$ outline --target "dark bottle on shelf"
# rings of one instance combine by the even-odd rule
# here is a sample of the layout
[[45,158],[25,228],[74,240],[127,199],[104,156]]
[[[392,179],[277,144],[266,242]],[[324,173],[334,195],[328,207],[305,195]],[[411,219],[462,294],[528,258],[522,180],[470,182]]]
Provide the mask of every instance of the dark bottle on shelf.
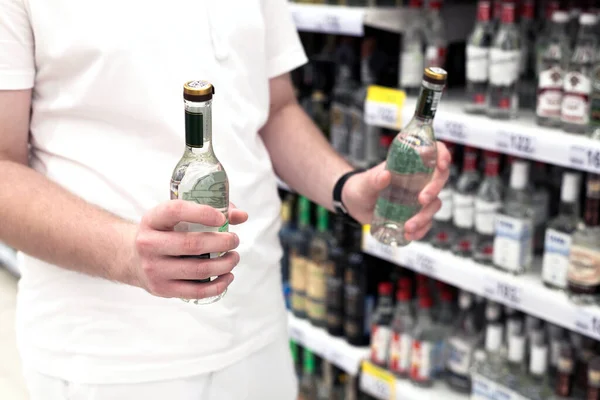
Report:
[[541,162],[535,162],[532,171],[531,181],[533,185],[533,202],[535,206],[534,211],[534,225],[533,248],[534,254],[539,255],[543,254],[545,232],[546,230],[546,224],[549,218],[550,210],[550,194],[548,188],[549,186],[547,168],[545,164]]
[[327,291],[326,296],[327,318],[327,329],[329,333],[334,336],[343,336],[344,294],[344,274],[347,262],[347,253],[350,247],[349,238],[351,235],[347,232],[348,226],[344,217],[340,215],[334,216],[333,233],[335,239],[334,244],[330,252],[330,263],[327,264],[326,271],[326,279]]
[[595,357],[590,361],[588,369],[587,390],[586,400],[600,400],[600,357]]
[[307,265],[309,257],[309,247],[312,230],[310,226],[310,201],[304,196],[298,197],[298,217],[297,230],[294,232],[290,249],[290,282],[292,289],[292,308],[293,314],[299,318],[306,318],[306,301]]
[[568,399],[572,395],[573,381],[573,377],[575,365],[575,359],[572,348],[568,342],[563,342],[561,344],[556,376],[555,383],[555,399]]

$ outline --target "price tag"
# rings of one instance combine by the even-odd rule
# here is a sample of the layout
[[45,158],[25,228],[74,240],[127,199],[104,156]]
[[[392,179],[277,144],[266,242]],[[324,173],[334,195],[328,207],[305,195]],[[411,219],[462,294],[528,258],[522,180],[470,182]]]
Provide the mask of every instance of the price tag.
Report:
[[438,117],[437,123],[435,126],[436,132],[436,136],[440,139],[445,139],[453,142],[464,143],[468,143],[467,130],[466,126],[462,122],[447,120],[443,120]]
[[386,245],[378,241],[370,235],[370,225],[363,225],[363,249],[371,253],[376,256],[392,262],[395,261],[395,255],[394,248],[388,245]]
[[364,108],[365,122],[370,125],[401,129],[402,124],[402,110],[406,97],[406,95],[404,91],[372,85],[368,89],[367,96]]
[[364,392],[380,400],[395,400],[396,379],[391,373],[374,365],[367,361],[364,361],[362,365],[363,369],[360,375],[360,389]]
[[572,145],[570,151],[569,158],[569,162],[573,168],[582,169],[598,172],[600,172],[600,149],[595,149],[577,145]]
[[593,338],[600,341],[600,314],[596,313],[583,309],[579,309],[575,314],[575,320],[574,324],[575,330],[582,334]]
[[499,131],[497,138],[497,146],[500,151],[506,151],[523,155],[530,157],[536,153],[536,139],[526,134],[514,133]]
[[485,296],[500,303],[509,305],[515,308],[520,308],[522,301],[522,289],[518,285],[501,281],[491,278],[484,288]]
[[423,274],[427,275],[431,277],[437,277],[437,271],[436,260],[432,257],[424,253],[418,252],[414,257],[414,269],[419,272]]

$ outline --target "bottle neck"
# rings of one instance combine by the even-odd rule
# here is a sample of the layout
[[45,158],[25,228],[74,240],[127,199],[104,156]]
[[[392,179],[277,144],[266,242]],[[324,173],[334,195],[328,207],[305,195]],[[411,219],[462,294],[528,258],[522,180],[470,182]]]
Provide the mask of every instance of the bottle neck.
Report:
[[551,20],[554,13],[554,12],[559,10],[559,1],[554,0],[550,0],[547,4],[546,11],[546,18],[547,20]]
[[463,166],[463,172],[471,172],[476,170],[476,167],[477,155],[474,151],[470,150],[466,150],[464,155]]
[[491,13],[491,8],[490,1],[488,0],[480,0],[478,4],[477,17],[477,21],[482,23],[486,23],[490,21]]
[[188,149],[195,153],[202,152],[212,151],[212,100],[201,102],[195,102],[184,99],[185,119],[186,145]]
[[533,20],[535,15],[535,9],[533,0],[525,0],[522,5],[521,17],[521,21],[525,21],[529,22]]
[[493,156],[489,156],[486,158],[485,165],[485,176],[488,177],[497,177],[499,174],[499,160],[497,157]]
[[502,26],[503,25],[510,25],[514,24],[515,20],[515,3],[506,2],[502,4],[501,19]]
[[423,80],[421,87],[413,119],[415,119],[426,124],[431,124],[435,116],[442,93],[443,85],[437,85]]
[[345,64],[341,64],[339,65],[338,74],[338,81],[343,82],[347,82],[351,80],[352,76],[352,69],[350,65]]

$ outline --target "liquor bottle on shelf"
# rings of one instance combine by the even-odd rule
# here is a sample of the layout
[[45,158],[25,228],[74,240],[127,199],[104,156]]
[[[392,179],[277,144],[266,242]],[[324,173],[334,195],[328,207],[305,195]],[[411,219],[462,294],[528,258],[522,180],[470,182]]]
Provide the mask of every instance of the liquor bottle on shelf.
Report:
[[[183,85],[183,98],[185,114],[185,151],[173,170],[170,185],[170,199],[179,199],[213,207],[225,215],[226,221],[222,226],[217,228],[186,222],[181,222],[176,225],[174,230],[186,232],[227,232],[229,227],[228,217],[229,197],[229,182],[225,169],[218,159],[214,152],[212,140],[212,100],[215,92],[212,84],[206,81],[189,81]],[[208,298],[191,300],[184,299],[185,302],[198,305],[203,304],[210,304],[218,301],[225,296],[226,290],[222,294]],[[191,257],[196,258],[211,259],[221,257],[221,253],[208,253]],[[200,283],[209,282],[217,278],[217,276],[197,281]]]
[[317,232],[313,237],[311,241],[309,250],[310,258],[307,264],[307,293],[306,308],[307,314],[312,324],[318,327],[326,327],[326,271],[332,263],[330,256],[330,250],[333,246],[333,239],[329,230],[329,211],[322,206],[318,206],[317,211],[318,215]]
[[502,5],[502,22],[492,41],[490,52],[489,69],[488,106],[487,115],[493,118],[504,119],[516,118],[519,107],[518,89],[519,73],[519,67],[522,45],[519,30],[515,23],[515,3],[505,1]]
[[406,127],[401,130],[394,140],[390,148],[386,162],[386,169],[392,173],[392,183],[380,195],[375,206],[375,216],[371,226],[371,233],[375,239],[387,245],[400,246],[406,245],[411,242],[404,235],[404,223],[418,212],[421,207],[418,198],[420,192],[431,179],[434,170],[437,162],[437,145],[434,134],[433,121],[446,80],[447,75],[444,70],[437,68],[427,68],[424,73],[421,90],[414,115]]
[[563,342],[560,348],[560,352],[557,369],[557,376],[555,380],[554,394],[549,400],[566,400],[571,398],[573,385],[573,377],[575,365],[575,361],[573,351],[571,345],[567,342]]
[[446,367],[449,351],[447,340],[453,330],[455,318],[454,297],[452,290],[449,286],[438,281],[441,285],[439,288],[440,295],[438,305],[435,316],[435,326],[438,337],[435,347],[435,362],[433,374],[436,379],[445,379],[446,373]]
[[529,373],[526,384],[523,385],[523,389],[522,391],[526,398],[534,400],[544,400],[551,396],[552,391],[549,384],[547,371],[548,363],[548,348],[543,335],[536,335],[531,342],[530,348],[529,367]]
[[480,371],[482,375],[497,382],[502,378],[503,359],[502,354],[503,330],[503,326],[500,320],[492,320],[488,319],[485,336],[485,343],[486,359],[485,363]]
[[475,200],[474,213],[474,221],[476,236],[475,243],[473,247],[473,259],[479,263],[484,264],[491,265],[493,261],[493,250],[495,226],[495,218],[496,212],[501,208],[503,197],[503,185],[499,175],[499,154],[488,151],[485,154],[485,176],[478,188]]
[[327,290],[326,294],[327,320],[327,330],[331,336],[343,336],[344,295],[344,274],[347,261],[346,253],[349,246],[349,239],[351,235],[347,234],[347,229],[344,216],[339,215],[334,216],[333,233],[335,238],[334,245],[330,252],[330,258],[331,262],[326,265],[326,276]]
[[287,194],[281,204],[281,216],[282,224],[279,233],[279,238],[282,246],[283,254],[281,261],[281,270],[283,290],[287,308],[291,310],[291,297],[290,274],[290,261],[289,257],[290,249],[293,238],[293,228],[291,219],[293,199],[293,194]]
[[527,271],[531,265],[532,257],[533,213],[532,194],[528,184],[529,170],[529,163],[524,160],[515,160],[512,166],[510,184],[503,206],[496,215],[493,262],[496,267],[514,274],[521,274]]
[[586,400],[596,400],[600,399],[600,357],[595,357],[590,361],[588,369],[587,389],[587,393]]
[[502,11],[502,2],[505,0],[491,0],[492,4],[492,31],[493,35],[495,35],[499,28],[501,23]]
[[303,357],[303,372],[302,377],[300,381],[300,392],[303,399],[312,400],[317,400],[317,380],[315,372],[316,368],[316,364],[315,355],[308,349],[304,348]]
[[302,375],[302,367],[300,354],[301,354],[300,346],[294,341],[290,339],[290,352],[291,350],[293,365],[294,363],[295,374],[298,380],[300,380]]
[[[442,249],[450,249],[454,239],[455,231],[453,221],[453,199],[456,182],[458,178],[458,170],[453,162],[450,167],[450,173],[446,184],[438,196],[442,203],[440,210],[435,214],[432,228],[429,235],[432,246]],[[451,155],[454,160],[455,148],[454,143],[444,142]]]
[[401,378],[408,377],[410,370],[410,362],[412,343],[412,334],[415,324],[415,318],[412,311],[411,300],[411,282],[409,278],[404,278],[399,281],[398,288],[396,295],[397,300],[391,324],[392,334],[390,345],[388,364],[388,368],[397,376]]
[[548,38],[541,44],[542,48],[538,49],[539,53],[539,74],[537,96],[536,119],[537,123],[542,126],[559,127],[561,124],[561,107],[563,95],[564,77],[570,55],[570,42],[566,32],[568,18],[568,14],[563,11],[555,11],[552,16],[552,24],[550,25]]
[[463,170],[457,181],[453,198],[453,221],[455,228],[455,239],[452,245],[452,251],[456,254],[467,257],[472,255],[475,236],[473,231],[475,198],[480,180],[480,176],[477,170],[477,150],[468,146],[464,148],[463,165]]
[[595,303],[600,293],[600,249],[599,245],[600,241],[600,175],[589,173],[587,180],[587,188],[584,218],[585,223],[576,230],[572,237],[572,243],[569,256],[569,266],[567,275],[568,287],[572,300],[578,303]]
[[487,89],[489,73],[489,54],[493,32],[493,26],[490,20],[491,6],[491,0],[478,0],[477,22],[472,32],[467,40],[466,53],[466,87],[467,99],[465,103],[465,112],[483,114],[486,110]]
[[561,108],[561,116],[562,126],[564,130],[570,133],[574,133],[583,134],[587,132],[590,118],[590,110],[589,97],[591,93],[591,80],[590,78],[591,70],[596,59],[597,47],[597,40],[595,31],[596,19],[597,18],[594,14],[583,13],[580,17],[580,27],[573,53],[570,60],[567,72],[564,79],[564,91]]
[[379,298],[377,306],[373,314],[371,326],[371,349],[370,358],[373,363],[384,367],[387,365],[391,334],[392,334],[390,325],[393,317],[393,308],[392,291],[393,287],[391,282],[381,282],[378,286],[378,290]]
[[569,256],[572,240],[572,235],[578,226],[579,218],[579,205],[580,173],[572,172],[567,171],[563,175],[563,180],[561,190],[561,201],[559,211],[559,215],[550,221],[545,236],[545,240],[542,273],[542,279],[545,285],[555,289],[564,290],[567,288],[567,273],[569,262]]
[[590,107],[590,120],[589,125],[590,136],[592,140],[600,140],[600,58],[594,64],[591,73],[591,84]]
[[290,281],[292,289],[292,299],[291,304],[293,314],[299,318],[306,318],[307,314],[306,303],[307,277],[307,266],[309,258],[309,246],[312,235],[312,229],[310,226],[311,205],[309,199],[303,196],[299,196],[297,204],[298,211],[297,216],[297,228],[293,235],[292,244],[290,248]]
[[425,63],[424,59],[425,39],[423,20],[421,14],[422,0],[410,0],[409,5],[409,9],[415,12],[419,16],[409,20],[402,38],[399,65],[399,86],[409,95],[415,95],[419,93],[422,74]]
[[582,2],[579,0],[570,0],[566,3],[568,3],[567,9],[569,13],[569,18],[568,31],[569,37],[573,40],[572,47],[574,47],[577,34],[582,25],[581,20],[581,16],[583,15],[581,5]]
[[522,108],[535,108],[536,94],[536,80],[534,51],[535,25],[535,7],[534,0],[522,0],[520,10],[519,28],[521,39],[521,53],[519,65],[519,103]]
[[[535,49],[535,55],[536,59],[535,62],[536,76],[539,76],[542,70],[542,56],[544,51],[548,46],[548,41],[552,35],[553,27],[553,16],[555,12],[560,11],[560,0],[548,0],[545,4],[544,13],[545,17],[539,21],[539,28],[536,34]],[[567,44],[567,48],[571,48],[571,43],[566,30],[565,31],[568,40]],[[568,24],[568,13],[565,13],[567,19],[566,23]]]
[[424,387],[431,387],[434,382],[433,368],[435,364],[435,348],[438,337],[432,317],[432,308],[433,304],[432,299],[429,293],[425,291],[419,294],[419,305],[416,324],[412,336],[413,339],[411,353],[410,379],[416,385]]
[[427,44],[425,54],[425,68],[433,67],[444,68],[446,59],[447,49],[447,35],[444,22],[440,13],[442,5],[442,0],[429,0],[428,5],[429,9],[427,14],[425,35]]
[[352,105],[353,97],[358,85],[353,78],[353,71],[356,62],[356,58],[352,43],[352,39],[348,38],[342,38],[341,43],[335,54],[337,72],[336,73],[335,82],[332,92],[332,103],[330,108],[331,116],[331,127],[330,131],[331,143],[335,150],[344,158],[349,159],[349,141],[351,122],[351,116],[350,109]]
[[533,188],[533,205],[535,203],[533,219],[534,226],[533,241],[533,250],[534,254],[539,255],[543,254],[545,232],[546,230],[546,223],[549,217],[550,198],[550,194],[548,189],[549,185],[547,167],[544,163],[535,161],[533,164],[533,168],[531,174],[531,180]]
[[554,324],[548,323],[547,326],[547,334],[549,345],[549,372],[550,376],[553,381],[557,379],[560,356],[561,347],[566,340],[565,329],[561,327]]
[[523,378],[526,374],[525,361],[526,346],[527,340],[522,326],[521,329],[508,333],[508,349],[506,362],[504,365],[504,369],[501,375],[501,384],[515,391],[524,386]]
[[588,375],[590,362],[596,354],[596,349],[595,351],[596,344],[594,340],[586,336],[584,336],[574,332],[570,332],[570,339],[576,354],[576,362],[574,382],[574,395],[582,397],[588,385]]

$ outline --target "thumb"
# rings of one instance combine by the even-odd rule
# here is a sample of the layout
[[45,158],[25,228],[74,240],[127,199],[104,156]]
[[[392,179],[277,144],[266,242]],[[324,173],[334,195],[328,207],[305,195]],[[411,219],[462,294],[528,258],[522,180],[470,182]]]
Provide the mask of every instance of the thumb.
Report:
[[378,165],[366,171],[366,178],[364,181],[364,183],[367,187],[362,188],[363,190],[372,191],[374,190],[378,192],[386,188],[391,182],[391,173],[385,169],[385,162],[383,162]]

